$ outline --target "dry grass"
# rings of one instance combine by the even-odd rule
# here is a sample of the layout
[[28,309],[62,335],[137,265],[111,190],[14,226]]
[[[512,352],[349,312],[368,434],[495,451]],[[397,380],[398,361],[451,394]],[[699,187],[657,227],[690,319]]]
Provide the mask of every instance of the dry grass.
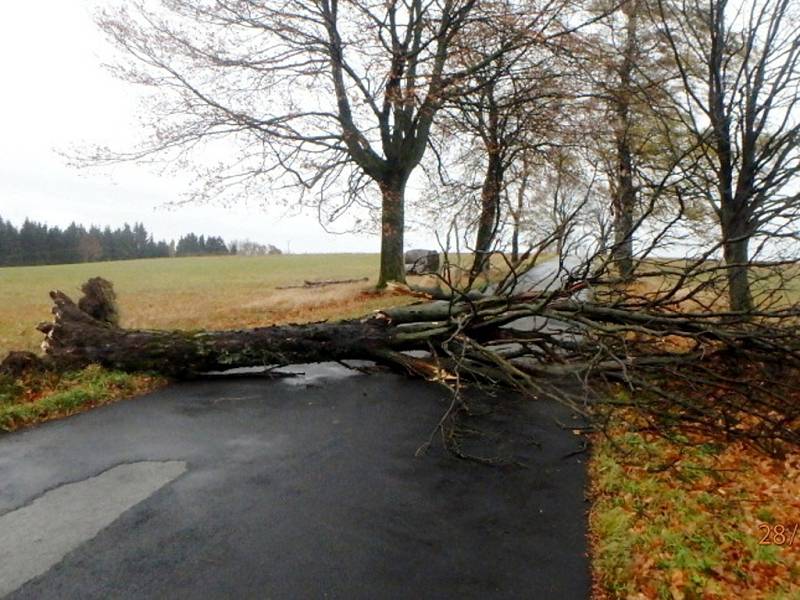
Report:
[[648,277],[642,277],[626,285],[625,291],[627,295],[651,302],[655,302],[665,297],[668,293],[673,295],[669,298],[675,302],[678,309],[684,312],[700,312],[710,309],[724,311],[728,309],[727,297],[718,290],[687,285],[679,288],[673,292],[673,284],[664,278]]
[[411,298],[390,292],[384,293],[376,292],[366,283],[325,286],[321,288],[282,290],[271,288],[252,289],[238,288],[225,293],[208,291],[200,300],[193,293],[177,290],[171,296],[172,302],[164,307],[162,292],[143,292],[122,302],[123,312],[123,326],[134,328],[222,329],[245,328],[287,323],[299,323],[332,319],[354,318],[386,306],[410,302]]
[[[674,289],[678,278],[677,274],[686,266],[684,261],[676,259],[662,262],[652,261],[643,266],[642,270],[651,273],[647,276],[640,276],[633,282],[624,286],[624,294],[646,301],[662,300],[668,297],[678,310],[686,312],[727,311],[729,307],[724,269],[716,264],[705,265],[707,269],[717,268],[715,272],[706,272],[688,277],[679,288]],[[800,264],[770,267],[755,266],[750,269],[751,288],[756,305],[764,309],[781,309],[800,304]],[[622,290],[609,290],[612,296]],[[660,270],[664,270],[664,275],[655,275]]]

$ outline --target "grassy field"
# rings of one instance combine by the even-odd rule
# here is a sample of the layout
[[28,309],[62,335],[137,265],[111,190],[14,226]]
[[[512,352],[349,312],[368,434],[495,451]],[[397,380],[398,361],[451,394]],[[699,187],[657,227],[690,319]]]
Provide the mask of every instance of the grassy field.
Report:
[[[409,302],[410,298],[375,293],[369,288],[375,284],[378,268],[378,254],[321,254],[256,257],[204,257],[157,259],[49,266],[0,268],[0,357],[10,350],[37,350],[42,336],[34,329],[38,322],[50,319],[51,303],[47,292],[60,288],[77,301],[80,285],[91,277],[100,276],[112,281],[117,292],[124,327],[151,328],[222,329],[357,316],[388,305]],[[304,280],[337,279],[353,279],[367,277],[370,281],[312,289],[275,289],[280,286],[301,285]]]

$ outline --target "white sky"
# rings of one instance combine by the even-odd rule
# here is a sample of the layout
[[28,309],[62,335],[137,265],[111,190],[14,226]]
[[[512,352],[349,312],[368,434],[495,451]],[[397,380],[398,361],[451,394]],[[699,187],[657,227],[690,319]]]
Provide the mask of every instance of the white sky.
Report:
[[[109,53],[104,39],[93,23],[92,12],[103,0],[39,0],[34,11],[27,2],[4,2],[0,21],[0,216],[19,225],[26,217],[53,225],[65,226],[71,222],[117,227],[126,222],[142,221],[156,239],[172,239],[190,231],[207,235],[221,235],[227,240],[247,238],[264,243],[272,243],[285,250],[290,243],[291,252],[379,252],[380,243],[378,235],[326,235],[313,214],[285,217],[283,208],[266,209],[253,202],[229,208],[214,205],[166,206],[179,198],[189,186],[173,177],[158,177],[144,166],[124,165],[111,173],[70,168],[57,151],[100,142],[122,150],[136,139],[135,120],[137,105],[135,88],[115,79],[101,67],[102,57]],[[429,234],[411,231],[406,235],[406,247],[436,247]]]

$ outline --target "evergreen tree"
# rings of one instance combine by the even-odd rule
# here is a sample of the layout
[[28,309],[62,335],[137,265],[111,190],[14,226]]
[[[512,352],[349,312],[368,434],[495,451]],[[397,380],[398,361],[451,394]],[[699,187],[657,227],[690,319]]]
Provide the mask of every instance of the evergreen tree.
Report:
[[[180,238],[178,242],[155,241],[153,237],[146,229],[143,223],[125,224],[121,228],[113,229],[107,226],[103,229],[93,225],[88,229],[73,222],[63,230],[59,227],[52,227],[27,219],[18,230],[11,222],[0,217],[0,266],[14,266],[71,263],[178,256],[227,255],[229,251],[222,237],[188,234]],[[231,254],[237,253],[232,245]]]

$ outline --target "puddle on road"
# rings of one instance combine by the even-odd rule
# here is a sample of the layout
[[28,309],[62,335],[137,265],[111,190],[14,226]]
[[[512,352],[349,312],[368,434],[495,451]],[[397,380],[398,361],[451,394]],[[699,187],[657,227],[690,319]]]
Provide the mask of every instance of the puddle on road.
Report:
[[354,367],[352,369],[337,363],[325,363],[292,365],[287,367],[281,368],[280,371],[287,373],[295,373],[300,376],[283,379],[282,382],[290,386],[306,386],[316,384],[324,381],[339,380],[363,374],[355,368],[371,367],[373,363],[366,361],[348,361],[347,364]]
[[[375,366],[373,362],[361,360],[349,360],[344,363],[354,368],[348,368],[340,363],[329,362],[306,364],[297,364],[279,367],[273,371],[276,376],[276,381],[280,381],[291,386],[305,386],[324,380],[338,380],[362,374],[358,369]],[[227,376],[265,376],[268,372],[262,367],[242,367],[220,372],[214,372],[209,374],[223,379]],[[296,376],[280,378],[280,374],[291,374]]]
[[186,463],[181,461],[143,461],[119,465],[91,478],[62,485],[46,492],[28,504],[0,516],[0,597],[9,594],[30,580],[45,573],[71,551],[94,537],[126,511],[149,497],[159,489],[182,475],[187,469]]

